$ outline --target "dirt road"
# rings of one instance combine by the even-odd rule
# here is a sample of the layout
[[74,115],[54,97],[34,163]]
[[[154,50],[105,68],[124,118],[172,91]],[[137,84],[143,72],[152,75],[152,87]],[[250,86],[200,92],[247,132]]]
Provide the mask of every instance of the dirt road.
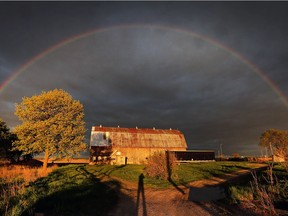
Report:
[[[211,193],[209,188],[213,187],[217,189],[219,185],[224,183],[227,181],[244,174],[251,173],[247,170],[242,170],[234,173],[225,175],[220,177],[193,182],[187,186],[175,187],[160,190],[158,189],[146,188],[139,178],[139,185],[128,182],[122,182],[123,186],[121,190],[123,194],[120,198],[118,204],[115,208],[109,215],[112,216],[135,216],[133,215],[142,216],[193,216],[197,216],[224,215],[222,216],[231,215],[247,215],[247,212],[242,212],[239,208],[225,205],[217,201],[192,201],[193,196],[197,200],[197,195],[201,196],[200,193],[204,193],[207,198],[215,196],[215,191]],[[204,190],[208,188],[209,189],[203,192],[194,190],[196,188],[201,188]],[[133,200],[134,205],[127,201],[127,197]]]

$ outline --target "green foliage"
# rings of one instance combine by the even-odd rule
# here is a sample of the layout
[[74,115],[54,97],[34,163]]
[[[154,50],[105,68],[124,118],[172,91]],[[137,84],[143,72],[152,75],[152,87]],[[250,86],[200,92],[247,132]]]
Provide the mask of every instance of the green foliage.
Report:
[[269,192],[270,190],[273,194],[276,202],[286,200],[287,203],[288,199],[288,173],[283,164],[277,164],[273,166],[272,171],[273,184],[271,187],[271,181],[269,181],[267,177],[270,173],[269,170],[264,171],[259,175],[259,180],[261,184],[265,185],[265,186]]
[[230,201],[231,202],[234,204],[238,203],[242,201],[249,201],[253,199],[253,194],[252,190],[250,186],[231,186],[228,188],[228,192]]
[[0,120],[0,158],[6,158],[10,160],[14,160],[13,159],[17,160],[19,157],[21,153],[20,151],[12,151],[12,143],[17,140],[17,136],[15,134],[11,133],[5,122],[1,119]]
[[280,130],[270,129],[266,131],[261,135],[259,145],[262,146],[266,147],[270,147],[274,149],[274,154],[281,156],[288,157],[288,131],[286,130]]
[[70,157],[86,148],[86,145],[83,143],[85,132],[83,105],[78,101],[73,99],[71,95],[62,90],[55,89],[54,91],[42,92],[42,94],[33,96],[29,98],[25,96],[20,104],[17,104],[15,113],[23,123],[15,128],[15,132],[19,139],[13,144],[15,149],[22,151],[25,153],[37,153],[46,152],[49,158],[52,155],[56,155],[60,157]]
[[276,207],[280,204],[286,206],[287,210],[288,190],[288,174],[282,165],[277,165],[272,168],[272,174],[270,169],[258,171],[258,172],[246,177],[244,181],[237,181],[230,183],[227,189],[227,201],[230,203],[247,203],[253,206],[253,211],[258,215],[277,215]]

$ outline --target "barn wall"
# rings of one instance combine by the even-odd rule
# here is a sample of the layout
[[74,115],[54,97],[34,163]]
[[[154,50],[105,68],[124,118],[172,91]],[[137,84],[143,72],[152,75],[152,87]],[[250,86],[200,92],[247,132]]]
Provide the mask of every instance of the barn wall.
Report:
[[142,164],[146,163],[147,159],[148,158],[156,152],[163,151],[163,152],[167,150],[172,151],[184,151],[187,149],[185,148],[121,148],[117,147],[117,149],[113,147],[113,151],[117,150],[120,154],[119,153],[114,156],[113,156],[115,163],[122,164],[126,163],[125,162],[125,158],[127,158],[127,160],[126,162],[129,164]]

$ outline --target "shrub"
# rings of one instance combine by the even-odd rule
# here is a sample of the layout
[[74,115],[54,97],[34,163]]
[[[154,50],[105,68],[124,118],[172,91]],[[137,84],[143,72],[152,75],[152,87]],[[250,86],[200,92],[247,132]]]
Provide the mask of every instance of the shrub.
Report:
[[173,174],[175,178],[175,169],[177,165],[175,155],[167,151],[166,152],[160,151],[159,152],[155,152],[152,156],[148,158],[148,161],[145,169],[148,176],[153,177],[160,179],[167,180],[171,180]]
[[260,211],[262,215],[277,215],[274,206],[275,196],[277,193],[279,186],[275,184],[274,185],[272,174],[272,167],[271,170],[271,177],[268,173],[268,178],[266,180],[269,185],[268,186],[265,184],[261,183],[256,173],[252,173],[253,179],[251,183],[251,187],[256,200],[259,202],[255,203],[255,208],[260,210],[258,211]]
[[250,187],[236,186],[232,186],[227,189],[230,191],[228,191],[230,199],[231,199],[232,203],[238,203],[244,201],[249,201],[253,200],[253,195],[252,191]]
[[5,182],[2,178],[1,180],[0,187],[0,213],[5,216],[11,215],[15,215],[11,213],[11,207],[17,202],[17,198],[20,193],[23,192],[25,185],[23,179],[18,179],[10,180],[9,182]]

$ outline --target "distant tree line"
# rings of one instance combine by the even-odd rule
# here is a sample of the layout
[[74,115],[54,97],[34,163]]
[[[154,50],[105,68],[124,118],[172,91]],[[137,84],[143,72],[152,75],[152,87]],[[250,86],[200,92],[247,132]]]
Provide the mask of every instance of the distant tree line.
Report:
[[17,138],[16,134],[12,133],[6,124],[1,118],[0,120],[0,158],[6,160],[8,159],[9,160],[12,162],[16,162],[18,161],[20,156],[22,153],[21,151],[17,150],[12,150],[12,143],[17,140]]

